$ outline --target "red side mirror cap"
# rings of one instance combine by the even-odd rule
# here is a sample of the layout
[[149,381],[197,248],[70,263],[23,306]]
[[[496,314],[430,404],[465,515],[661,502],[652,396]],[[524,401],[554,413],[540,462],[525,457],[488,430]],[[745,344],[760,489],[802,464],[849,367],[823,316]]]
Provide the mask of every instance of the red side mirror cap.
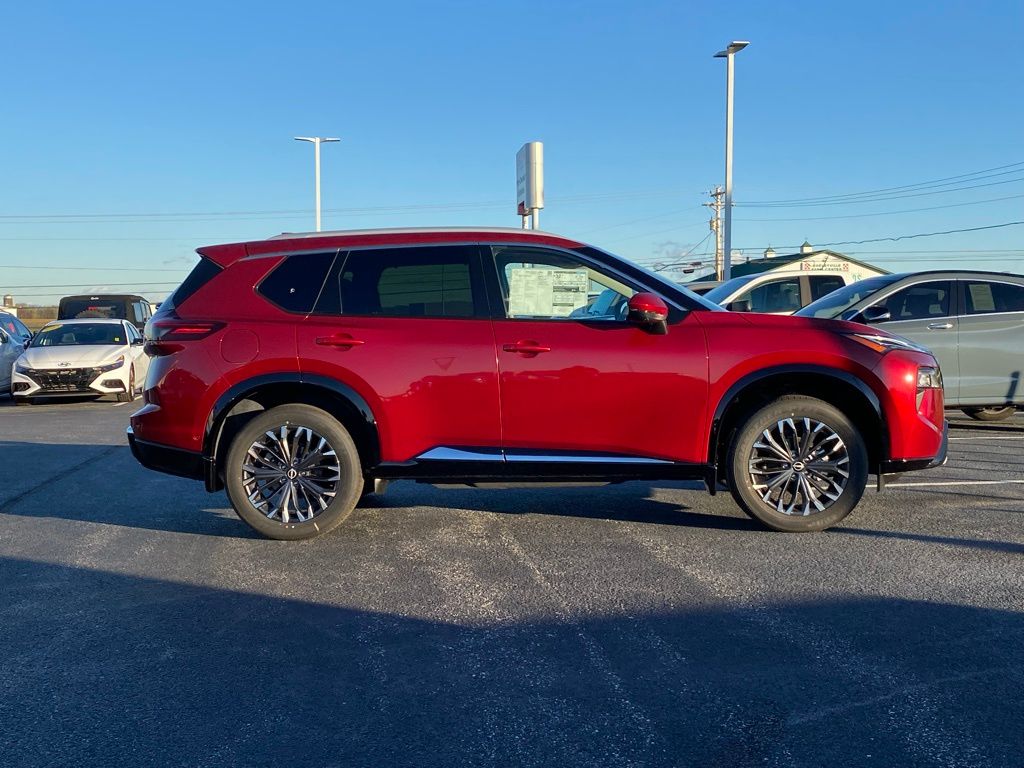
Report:
[[633,295],[628,301],[628,321],[652,333],[662,335],[667,333],[668,306],[660,296],[652,293],[643,292]]

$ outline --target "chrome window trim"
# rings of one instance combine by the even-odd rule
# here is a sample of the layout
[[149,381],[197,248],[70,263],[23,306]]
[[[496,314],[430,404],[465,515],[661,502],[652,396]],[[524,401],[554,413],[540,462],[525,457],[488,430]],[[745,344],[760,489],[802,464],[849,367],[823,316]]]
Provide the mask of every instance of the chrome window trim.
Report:
[[[370,250],[464,246],[493,247],[517,247],[543,249],[561,253],[590,265],[597,270],[607,272],[629,286],[638,284],[637,280],[608,265],[574,249],[547,243],[528,243],[512,241],[486,240],[469,240],[460,239],[450,241],[421,243],[394,243],[347,247],[339,245],[334,248],[336,253]],[[249,255],[241,258],[238,262],[251,261],[268,258],[275,258],[328,252],[330,249],[321,248],[297,249],[275,251],[270,253]],[[686,307],[667,296],[660,290],[646,283],[641,284],[644,291],[654,293],[679,311],[688,312],[692,309]],[[516,233],[529,230],[513,230],[506,231]],[[611,258],[622,258],[610,253]],[[506,321],[518,319],[505,317]],[[423,230],[411,230],[411,232],[420,232]]]

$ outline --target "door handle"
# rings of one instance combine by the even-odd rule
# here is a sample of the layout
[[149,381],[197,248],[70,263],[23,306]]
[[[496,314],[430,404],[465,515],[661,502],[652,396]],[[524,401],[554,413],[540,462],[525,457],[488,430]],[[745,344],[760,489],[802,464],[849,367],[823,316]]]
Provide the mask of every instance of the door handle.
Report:
[[929,330],[947,330],[953,328],[953,322],[937,322],[935,323],[931,323],[927,326]]
[[316,337],[315,342],[317,345],[347,349],[355,346],[359,346],[365,343],[363,340],[356,339],[347,334],[336,334],[329,336],[324,336]]
[[550,347],[541,345],[534,341],[530,340],[521,340],[511,344],[503,344],[503,351],[531,355],[535,355],[539,353],[552,351]]

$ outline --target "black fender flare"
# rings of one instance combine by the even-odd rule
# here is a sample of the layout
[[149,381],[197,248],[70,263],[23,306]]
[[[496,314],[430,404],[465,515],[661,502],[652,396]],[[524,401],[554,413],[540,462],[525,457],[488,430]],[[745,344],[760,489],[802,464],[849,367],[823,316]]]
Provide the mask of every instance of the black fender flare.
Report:
[[807,374],[834,379],[854,387],[862,394],[871,406],[879,420],[882,441],[881,450],[884,455],[888,445],[886,424],[882,407],[877,395],[864,380],[849,372],[830,367],[811,364],[787,364],[771,367],[752,372],[742,377],[732,384],[718,402],[712,419],[708,444],[708,456],[710,464],[717,466],[717,449],[722,423],[727,410],[739,393],[760,381],[780,375],[796,375]]
[[263,374],[234,384],[218,397],[208,417],[204,431],[202,457],[207,466],[207,486],[219,484],[216,477],[216,460],[220,447],[219,443],[226,417],[237,404],[266,388],[292,385],[298,387],[311,387],[322,390],[346,402],[353,408],[361,423],[366,429],[366,435],[372,439],[371,454],[379,459],[379,440],[376,417],[366,400],[352,387],[331,377],[290,372]]

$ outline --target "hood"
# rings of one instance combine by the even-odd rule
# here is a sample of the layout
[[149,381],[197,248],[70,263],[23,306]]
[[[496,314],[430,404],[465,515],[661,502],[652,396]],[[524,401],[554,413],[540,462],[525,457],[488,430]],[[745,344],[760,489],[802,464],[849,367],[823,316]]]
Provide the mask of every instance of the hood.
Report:
[[27,349],[19,359],[29,368],[39,369],[95,367],[112,361],[122,354],[127,354],[127,347],[120,345],[84,345],[78,346],[35,347]]
[[775,330],[781,333],[794,330],[814,330],[845,334],[854,333],[869,333],[880,336],[892,336],[894,335],[877,327],[836,319],[805,317],[794,315],[782,315],[755,313],[726,312],[724,313],[704,313],[701,317],[702,324],[709,325],[740,327],[748,327],[753,326],[760,329]]

